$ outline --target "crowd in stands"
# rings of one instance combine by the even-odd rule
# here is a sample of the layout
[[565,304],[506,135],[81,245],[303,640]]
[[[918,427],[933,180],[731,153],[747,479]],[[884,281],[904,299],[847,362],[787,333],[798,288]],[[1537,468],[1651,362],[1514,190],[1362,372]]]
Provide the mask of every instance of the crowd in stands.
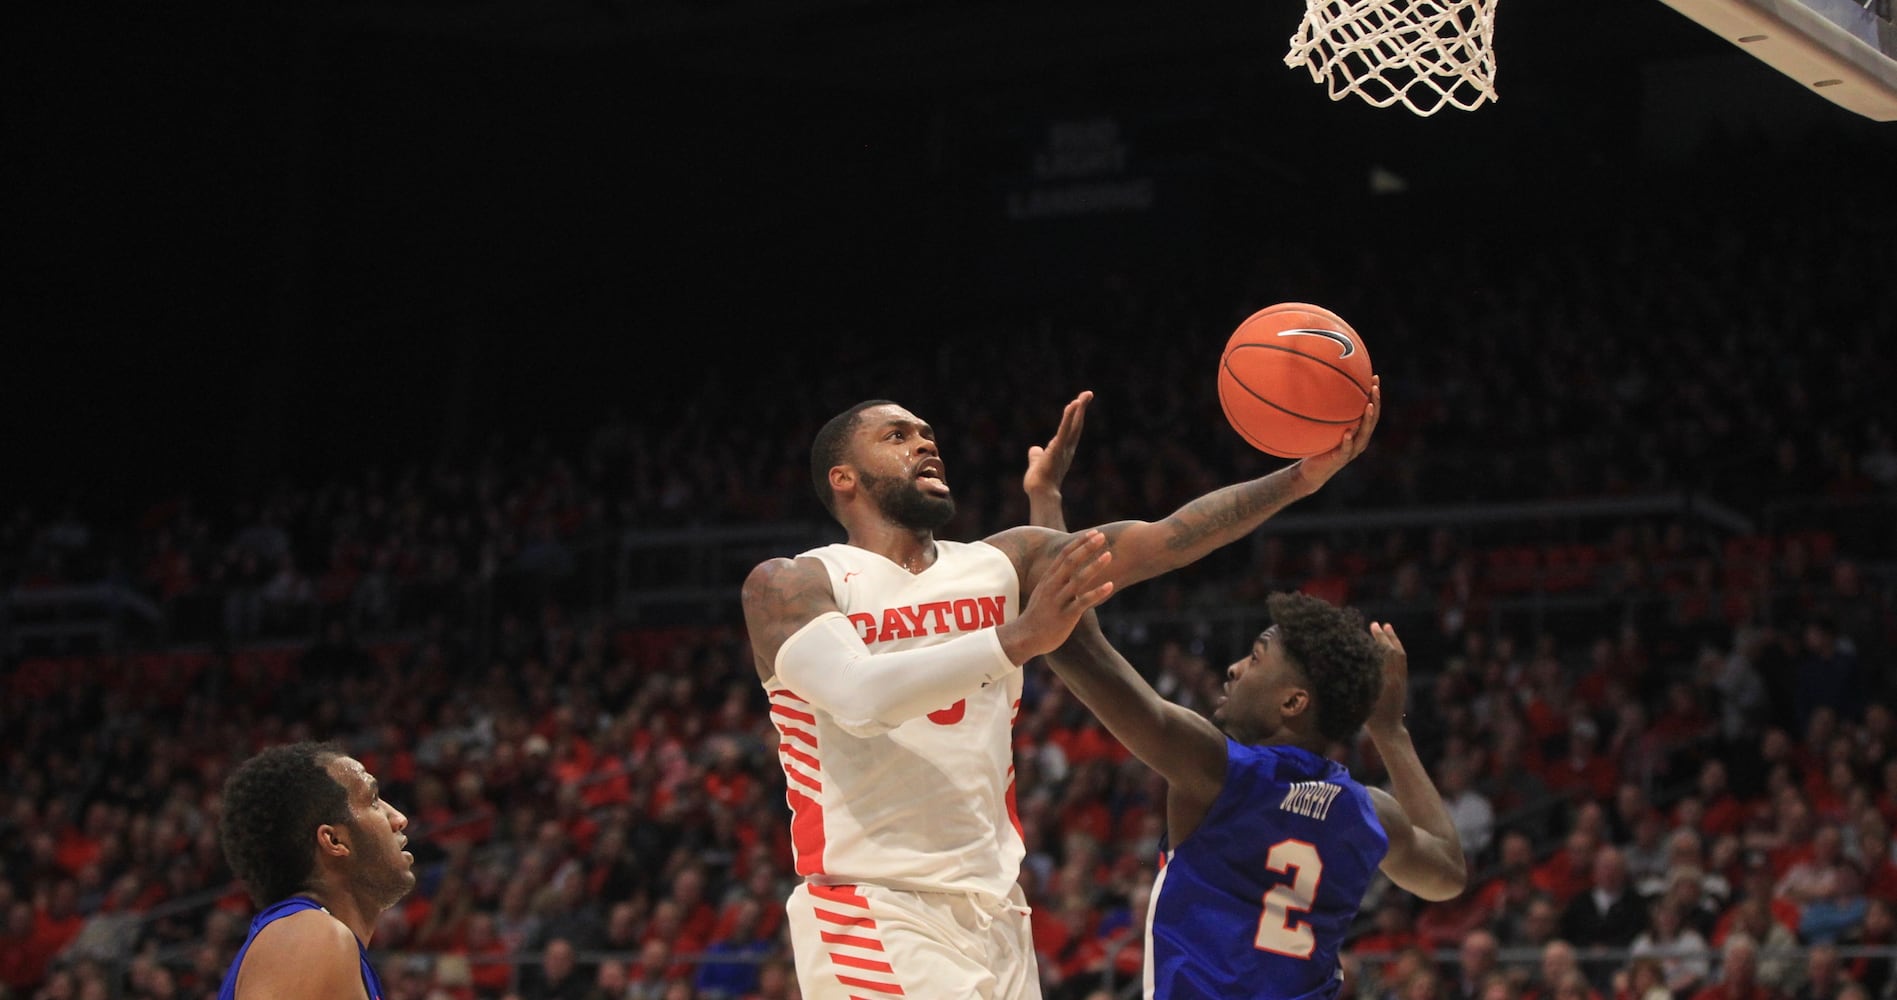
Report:
[[[164,610],[165,634],[127,649],[9,650],[0,713],[0,995],[7,1000],[209,1000],[253,912],[217,847],[218,792],[229,767],[263,745],[303,737],[340,739],[408,815],[421,883],[376,929],[390,1000],[779,1000],[796,995],[781,919],[791,866],[782,777],[734,599],[725,620],[674,626],[616,623],[609,614],[614,533],[818,518],[805,456],[816,424],[878,383],[936,424],[962,509],[945,538],[1025,521],[1019,471],[1074,390],[1100,393],[1067,493],[1070,524],[1161,515],[1204,490],[1277,464],[1238,445],[1219,417],[1205,352],[1143,346],[1224,328],[1253,306],[1293,298],[1337,303],[1374,347],[1390,405],[1371,452],[1308,506],[1319,510],[1697,491],[1753,520],[1750,533],[1676,514],[1485,535],[1476,526],[1266,539],[1219,554],[1189,586],[1158,580],[1126,594],[1125,606],[1175,612],[1294,587],[1378,610],[1401,629],[1417,663],[1412,723],[1461,833],[1475,877],[1461,898],[1428,906],[1380,885],[1344,969],[1351,1000],[1890,1000],[1897,935],[1897,775],[1890,526],[1897,466],[1886,394],[1894,365],[1876,335],[1897,327],[1893,291],[1858,281],[1837,244],[1873,236],[1784,216],[1740,226],[1710,213],[1671,225],[1629,224],[1549,247],[1471,242],[1427,258],[1364,246],[1267,254],[1243,294],[1110,281],[1096,301],[901,361],[928,381],[870,358],[845,358],[858,383],[814,353],[789,352],[771,374],[776,396],[713,383],[684,403],[627,403],[584,441],[499,438],[479,455],[269,487],[241,497],[155,497],[142,517],[103,523],[80,507],[12,510],[0,524],[0,582],[21,590],[106,580],[142,592]],[[1163,822],[1163,785],[1034,664],[1017,729],[1017,785],[1036,942],[1050,998],[1092,1000],[1139,977],[1142,920]],[[1168,697],[1207,710],[1228,657],[1189,627],[1115,631],[1111,604],[1102,617]],[[1539,630],[1505,608],[1510,594],[1563,590],[1595,599],[1583,619]],[[1369,782],[1381,767],[1367,742],[1332,749]],[[1824,350],[1785,345],[1794,329],[1824,329]],[[1789,514],[1816,497],[1824,517]]]

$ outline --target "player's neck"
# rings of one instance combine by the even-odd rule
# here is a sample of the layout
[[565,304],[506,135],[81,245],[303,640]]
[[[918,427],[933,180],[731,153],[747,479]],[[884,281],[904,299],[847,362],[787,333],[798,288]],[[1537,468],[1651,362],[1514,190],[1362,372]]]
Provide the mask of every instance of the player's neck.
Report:
[[848,544],[880,555],[911,573],[920,573],[933,564],[936,556],[935,540],[931,531],[904,528],[884,522],[871,525],[860,525],[849,531]]
[[349,893],[337,890],[327,885],[317,885],[304,890],[301,894],[315,901],[332,917],[345,925],[363,947],[367,947],[374,930],[375,919],[380,913],[364,907],[361,900]]

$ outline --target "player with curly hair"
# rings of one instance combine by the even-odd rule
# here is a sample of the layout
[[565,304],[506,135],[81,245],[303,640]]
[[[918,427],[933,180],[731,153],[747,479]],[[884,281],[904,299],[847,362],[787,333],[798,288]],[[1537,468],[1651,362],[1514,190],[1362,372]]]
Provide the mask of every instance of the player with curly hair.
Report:
[[[1466,865],[1456,830],[1403,725],[1408,661],[1393,629],[1309,595],[1279,592],[1266,602],[1272,623],[1255,641],[1248,655],[1227,667],[1225,693],[1209,720],[1161,697],[1105,639],[1092,612],[1047,662],[1068,687],[1130,751],[1167,779],[1166,833],[1147,917],[1144,996],[1157,1000],[1252,997],[1262,1000],[1332,1000],[1341,986],[1340,948],[1378,868],[1400,887],[1432,901],[1454,898],[1466,885]],[[1362,785],[1324,752],[1332,743],[1352,741],[1365,726],[1389,771],[1394,794]]]
[[292,997],[323,997],[332,1000],[382,1000],[382,987],[365,951],[378,917],[407,894],[415,884],[412,855],[405,850],[407,817],[380,798],[378,783],[361,764],[331,743],[302,742],[265,749],[238,766],[225,783],[220,835],[228,863],[261,909],[222,981],[218,1000],[280,1000]]

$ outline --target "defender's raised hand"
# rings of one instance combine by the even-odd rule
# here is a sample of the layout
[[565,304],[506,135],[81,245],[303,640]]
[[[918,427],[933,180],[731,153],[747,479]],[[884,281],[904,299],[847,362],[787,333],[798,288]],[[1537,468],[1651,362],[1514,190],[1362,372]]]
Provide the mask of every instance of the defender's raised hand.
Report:
[[1071,466],[1083,428],[1086,409],[1094,394],[1089,390],[1082,392],[1065,406],[1056,432],[1046,445],[1030,446],[1023,487],[1030,501],[1030,523],[1065,531],[1064,516],[1061,509],[1061,486]]
[[1393,627],[1386,623],[1372,623],[1369,627],[1372,635],[1383,650],[1382,683],[1378,698],[1366,723],[1366,728],[1373,738],[1403,728],[1407,697],[1407,654]]

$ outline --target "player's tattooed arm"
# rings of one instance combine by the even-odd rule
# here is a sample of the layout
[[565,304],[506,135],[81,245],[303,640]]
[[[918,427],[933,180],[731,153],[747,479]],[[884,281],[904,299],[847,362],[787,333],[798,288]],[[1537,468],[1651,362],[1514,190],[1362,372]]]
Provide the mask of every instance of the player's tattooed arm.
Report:
[[1212,552],[1245,537],[1289,505],[1315,492],[1367,447],[1380,414],[1380,389],[1373,383],[1372,396],[1361,419],[1331,452],[1308,458],[1254,480],[1222,488],[1190,501],[1165,519],[1154,522],[1127,521],[1102,527],[1115,558],[1114,581],[1121,587],[1192,564]]
[[1160,521],[1123,521],[1101,526],[1115,555],[1115,580],[1122,586],[1151,578],[1191,564],[1222,547],[1243,538],[1273,516],[1311,492],[1293,465],[1255,480],[1222,488],[1194,499]]
[[[1108,574],[1119,589],[1190,564],[1222,546],[1244,537],[1267,519],[1305,494],[1298,491],[1295,467],[1289,467],[1257,480],[1228,487],[1195,499],[1161,522],[1121,521],[1099,526],[1114,557]],[[1010,556],[1020,574],[1024,592],[1035,586],[1041,572],[1071,535],[1036,524],[1008,529],[985,540]]]
[[[1380,388],[1373,383],[1372,396],[1363,416],[1333,451],[1299,461],[1260,478],[1222,488],[1197,498],[1157,522],[1126,520],[1099,526],[1114,557],[1109,575],[1118,589],[1192,564],[1212,552],[1245,537],[1289,505],[1313,493],[1366,448],[1380,416]],[[1044,517],[1037,513],[1034,526],[1011,529],[988,539],[1008,553],[1020,572],[1025,589],[1038,579],[1040,566],[1053,557],[1068,536],[1039,526],[1059,527],[1058,499],[1055,514]]]
[[786,640],[820,615],[839,610],[824,565],[815,559],[774,558],[757,565],[745,580],[741,595],[745,623],[751,640],[756,668],[761,679],[769,680],[774,673],[778,652]]

